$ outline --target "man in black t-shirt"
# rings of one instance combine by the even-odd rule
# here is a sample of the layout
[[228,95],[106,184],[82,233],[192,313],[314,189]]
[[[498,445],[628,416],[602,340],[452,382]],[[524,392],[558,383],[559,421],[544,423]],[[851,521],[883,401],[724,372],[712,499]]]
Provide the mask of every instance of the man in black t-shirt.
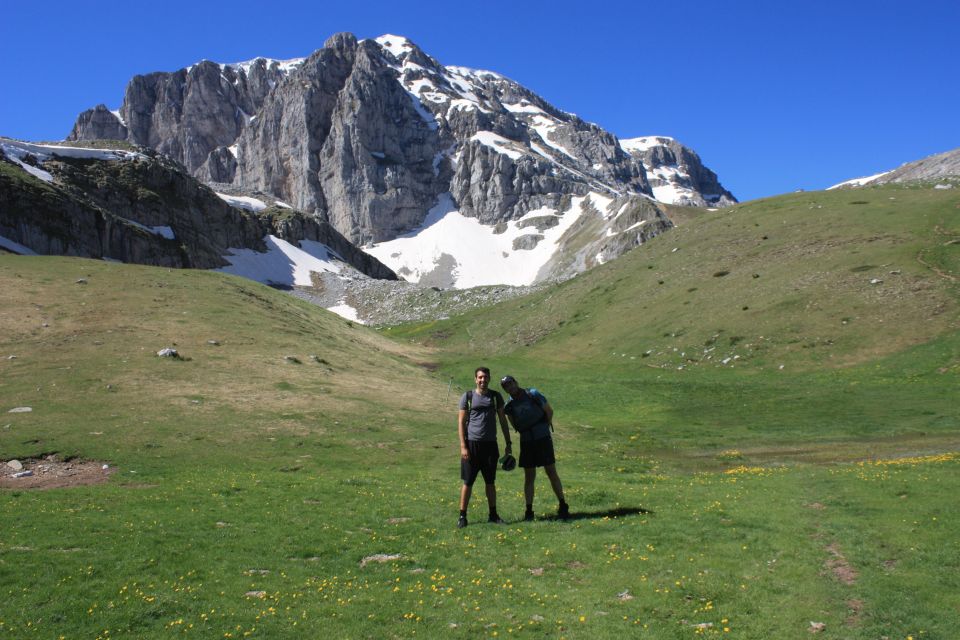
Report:
[[553,441],[551,436],[553,415],[553,410],[545,396],[535,389],[523,389],[512,376],[508,375],[501,378],[501,386],[511,397],[504,410],[514,427],[520,434],[520,465],[524,470],[524,491],[526,503],[525,520],[530,521],[534,520],[533,506],[536,472],[537,467],[543,466],[559,503],[558,516],[565,521],[570,517],[569,506],[566,501],[562,483],[557,472]]
[[489,521],[500,524],[504,523],[497,513],[495,479],[499,453],[496,432],[496,424],[498,419],[504,436],[506,453],[511,454],[512,446],[506,417],[503,410],[504,402],[500,393],[488,388],[490,380],[490,370],[484,366],[475,370],[476,389],[465,392],[460,398],[458,417],[458,429],[461,457],[461,477],[463,481],[460,498],[460,513],[457,526],[462,528],[468,525],[466,514],[474,483],[478,474],[483,475],[489,508]]

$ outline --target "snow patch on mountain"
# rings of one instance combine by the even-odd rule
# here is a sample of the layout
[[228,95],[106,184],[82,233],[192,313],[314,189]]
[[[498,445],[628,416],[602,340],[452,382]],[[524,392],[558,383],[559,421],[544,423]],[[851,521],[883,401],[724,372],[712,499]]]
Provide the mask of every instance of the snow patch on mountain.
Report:
[[484,145],[489,147],[500,153],[504,154],[515,160],[520,158],[525,154],[513,148],[517,143],[492,132],[486,131],[480,131],[473,135],[469,140],[479,142]]
[[263,60],[267,68],[271,68],[275,63],[279,70],[285,74],[288,74],[296,69],[304,62],[306,58],[296,58],[285,60],[279,60],[268,58],[259,57],[244,62],[220,64],[221,69],[230,68],[242,71],[249,76],[251,68],[259,61]]
[[[444,194],[419,229],[393,240],[363,247],[365,251],[378,259],[408,281],[459,288],[499,284],[518,286],[533,284],[539,271],[555,254],[561,237],[573,226],[587,208],[591,206],[603,212],[613,200],[596,193],[591,193],[585,196],[572,198],[570,207],[563,212],[544,207],[530,212],[519,219],[501,223],[495,227],[484,225],[474,218],[464,216],[454,207],[450,194]],[[558,218],[557,225],[540,230],[531,221],[552,216]]]
[[826,190],[831,190],[846,187],[856,187],[863,186],[880,178],[890,173],[890,170],[869,176],[852,179],[834,185],[827,188]]
[[385,34],[374,39],[382,47],[399,59],[405,54],[413,51],[413,45],[406,37],[389,34]]
[[340,303],[331,307],[327,307],[327,310],[337,314],[346,319],[361,324],[366,324],[359,316],[357,309],[351,306],[344,301],[340,301]]
[[231,265],[214,270],[240,276],[266,284],[276,286],[312,286],[311,272],[340,273],[341,267],[333,252],[325,245],[316,241],[302,240],[299,247],[270,234],[263,239],[268,248],[265,252],[243,249],[230,248],[230,253],[222,257]]
[[2,236],[0,236],[0,247],[7,250],[20,255],[30,255],[28,256],[39,255],[34,251],[27,247]]
[[258,212],[267,208],[266,203],[256,198],[244,196],[236,196],[215,192],[217,196],[224,200],[232,206],[249,210],[254,212]]
[[149,233],[171,240],[175,239],[175,234],[173,230],[170,226],[147,226],[133,220],[126,218],[122,218],[126,223],[141,229]]
[[45,144],[39,144],[10,140],[4,140],[0,145],[7,157],[17,157],[21,159],[27,154],[33,155],[41,163],[56,157],[80,159],[91,159],[113,161],[126,161],[146,158],[142,153],[113,149],[101,149]]
[[673,138],[665,136],[646,136],[620,140],[621,148],[628,153],[636,151],[641,152],[646,151],[654,147],[663,145],[674,140]]

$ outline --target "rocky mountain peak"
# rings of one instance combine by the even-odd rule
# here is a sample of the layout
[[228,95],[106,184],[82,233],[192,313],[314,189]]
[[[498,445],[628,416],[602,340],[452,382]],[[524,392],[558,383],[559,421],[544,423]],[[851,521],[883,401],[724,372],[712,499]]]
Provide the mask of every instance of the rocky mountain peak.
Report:
[[[664,199],[677,204],[720,206],[736,202],[690,149],[668,139],[642,151],[623,146],[615,135],[558,108],[516,82],[498,73],[441,64],[408,39],[394,34],[358,41],[352,33],[337,33],[306,59],[288,65],[262,59],[227,66],[205,61],[176,72],[155,73],[132,78],[115,121],[102,108],[81,114],[72,137],[116,137],[151,147],[182,163],[199,179],[232,185],[235,189],[270,194],[325,222],[356,243],[385,242],[419,230],[438,205],[492,228],[544,211],[556,216],[570,209],[571,198],[586,198],[593,193],[606,202],[630,198]],[[516,241],[516,251],[533,251],[544,234]],[[604,261],[614,253],[609,242],[602,252]],[[583,268],[594,259],[575,262]],[[631,243],[614,243],[625,251]],[[609,215],[594,208],[594,215]]]

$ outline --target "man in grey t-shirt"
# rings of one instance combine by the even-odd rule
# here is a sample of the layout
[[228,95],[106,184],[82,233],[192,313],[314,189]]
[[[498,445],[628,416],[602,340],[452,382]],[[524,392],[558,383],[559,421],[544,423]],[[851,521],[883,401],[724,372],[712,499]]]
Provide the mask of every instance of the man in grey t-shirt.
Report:
[[461,490],[458,529],[467,526],[466,514],[474,483],[478,474],[483,475],[489,508],[489,521],[500,524],[504,523],[497,513],[495,478],[499,454],[496,432],[496,425],[498,418],[504,437],[507,455],[512,453],[512,446],[506,417],[503,410],[504,402],[500,393],[488,388],[490,380],[490,370],[483,366],[475,370],[476,389],[467,391],[459,400],[458,428],[461,456],[461,476],[463,483]]

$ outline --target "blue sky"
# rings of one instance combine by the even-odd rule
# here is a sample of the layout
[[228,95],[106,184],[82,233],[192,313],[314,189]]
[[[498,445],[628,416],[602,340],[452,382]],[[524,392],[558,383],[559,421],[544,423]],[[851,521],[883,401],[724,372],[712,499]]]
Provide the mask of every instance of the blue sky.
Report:
[[288,2],[214,2],[170,0],[163,2],[4,2],[0,55],[5,67],[0,90],[0,134],[28,140],[58,140],[69,132],[78,113],[99,103],[118,109],[127,82],[134,74],[175,70],[205,58],[219,62],[237,62],[260,56],[282,59],[307,56],[334,33],[347,30],[364,39],[388,33],[407,36],[442,63],[497,71],[523,84],[557,106],[625,138],[654,134],[671,136],[693,148],[738,198],[745,200],[803,189],[820,189],[844,180],[877,173],[926,156],[960,147],[960,5],[959,1],[855,2],[809,0],[805,2],[634,1],[590,2],[503,0],[444,2]]

